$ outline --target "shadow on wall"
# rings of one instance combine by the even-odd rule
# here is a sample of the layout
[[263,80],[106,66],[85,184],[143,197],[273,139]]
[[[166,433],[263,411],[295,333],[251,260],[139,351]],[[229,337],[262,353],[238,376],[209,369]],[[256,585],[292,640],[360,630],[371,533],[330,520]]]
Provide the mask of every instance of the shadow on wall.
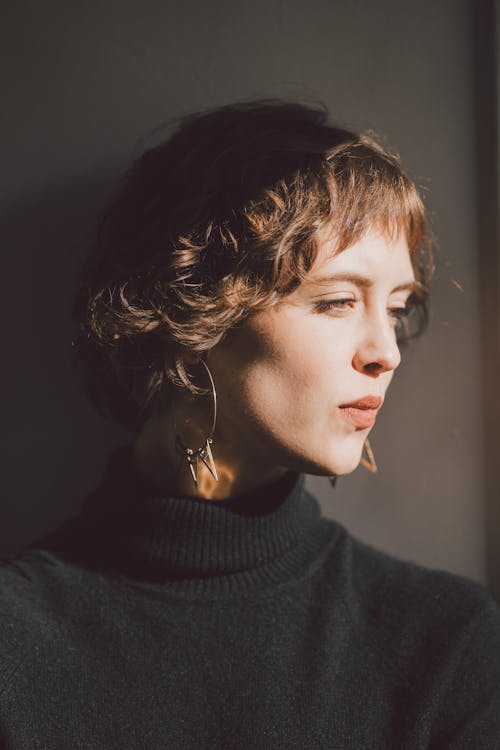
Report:
[[71,310],[76,273],[95,236],[97,214],[111,197],[116,185],[116,174],[90,176],[77,184],[57,186],[40,194],[13,200],[2,207],[0,223],[5,267],[3,295],[5,304],[2,337],[3,360],[2,449],[2,501],[0,507],[0,555],[7,556],[15,553],[32,540],[78,509],[86,491],[92,487],[96,478],[96,467],[102,466],[110,448],[129,436],[93,413],[83,395],[70,363],[72,331]]

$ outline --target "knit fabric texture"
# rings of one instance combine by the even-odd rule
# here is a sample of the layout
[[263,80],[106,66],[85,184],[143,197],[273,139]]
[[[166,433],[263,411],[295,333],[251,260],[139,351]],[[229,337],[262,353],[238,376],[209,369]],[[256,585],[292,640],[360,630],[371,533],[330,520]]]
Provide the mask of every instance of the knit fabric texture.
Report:
[[112,454],[98,487],[86,497],[79,512],[17,556],[0,562],[0,748],[6,750],[163,750],[167,748],[359,750],[500,749],[500,608],[484,587],[465,578],[394,558],[356,539],[342,525],[322,515],[318,502],[305,488],[305,475],[292,472],[263,490],[223,501],[209,501],[158,491],[135,472],[131,464],[132,445],[123,445]]

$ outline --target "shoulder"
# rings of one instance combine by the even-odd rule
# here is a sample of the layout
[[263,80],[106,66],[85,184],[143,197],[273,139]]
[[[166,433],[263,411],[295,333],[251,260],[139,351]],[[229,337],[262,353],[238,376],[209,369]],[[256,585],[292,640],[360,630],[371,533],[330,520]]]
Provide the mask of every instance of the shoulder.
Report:
[[21,663],[34,651],[46,650],[52,653],[68,640],[68,623],[80,617],[85,610],[85,602],[90,607],[90,598],[99,596],[100,578],[97,574],[90,579],[88,573],[76,566],[67,564],[43,550],[25,550],[16,557],[0,559],[0,684],[5,684]]
[[43,576],[39,576],[37,563],[23,558],[22,554],[15,558],[4,558],[0,560],[0,681],[3,686],[7,685],[11,677],[20,665],[44,638],[50,629],[50,608],[43,584]]
[[341,526],[337,542],[328,561],[330,582],[340,591],[351,620],[361,627],[370,628],[375,626],[389,636],[404,631],[405,637],[420,638],[423,633],[432,633],[432,638],[446,642],[454,638],[464,643],[485,628],[490,633],[490,643],[498,643],[500,652],[500,605],[484,586],[463,576],[443,570],[428,568],[414,562],[388,554],[358,539]]
[[97,599],[106,593],[107,578],[98,571],[86,568],[61,557],[47,549],[35,547],[26,549],[14,557],[0,558],[0,627],[7,621],[15,620],[19,626],[24,619],[31,623],[37,623],[41,626],[60,617],[61,612],[69,613],[74,611],[73,603],[92,598]]
[[[342,598],[350,631],[356,633],[355,648],[358,658],[366,664],[375,658],[379,675],[392,674],[399,685],[404,684],[408,694],[428,703],[429,716],[435,716],[436,747],[494,747],[489,740],[500,736],[500,606],[484,586],[457,574],[425,567],[385,553],[359,540],[342,527],[329,559],[328,581],[334,592],[335,601]],[[477,744],[480,737],[486,744]]]

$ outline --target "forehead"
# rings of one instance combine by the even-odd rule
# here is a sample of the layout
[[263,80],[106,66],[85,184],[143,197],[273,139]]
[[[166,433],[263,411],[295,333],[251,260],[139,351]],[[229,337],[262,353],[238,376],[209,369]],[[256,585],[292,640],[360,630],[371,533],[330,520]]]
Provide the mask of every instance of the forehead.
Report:
[[370,230],[359,240],[340,252],[336,250],[337,245],[335,239],[330,237],[319,238],[318,253],[307,279],[307,283],[320,283],[328,281],[328,277],[338,272],[351,271],[369,276],[374,280],[380,280],[387,279],[388,283],[405,281],[415,279],[412,261],[405,235],[401,233],[394,239],[387,237],[375,230]]

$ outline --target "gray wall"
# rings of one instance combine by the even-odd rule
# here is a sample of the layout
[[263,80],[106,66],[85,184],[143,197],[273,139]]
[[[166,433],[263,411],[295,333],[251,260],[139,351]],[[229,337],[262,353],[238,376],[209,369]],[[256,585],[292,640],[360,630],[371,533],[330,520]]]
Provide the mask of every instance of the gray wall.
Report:
[[113,190],[119,173],[140,150],[140,139],[166,119],[189,111],[252,96],[322,98],[340,124],[373,128],[385,137],[423,189],[439,241],[438,262],[430,331],[405,358],[371,439],[381,472],[375,477],[361,468],[340,480],[335,491],[324,478],[307,478],[327,514],[339,519],[365,540],[403,557],[486,581],[479,340],[479,312],[474,131],[474,67],[469,3],[459,0],[411,2],[355,0],[258,0],[252,3],[214,2],[74,2],[29,0],[3,8],[2,35],[2,175],[4,279],[2,496],[0,546],[3,554],[11,553],[76,510],[99,477],[111,449],[125,436],[93,414],[83,399],[69,367],[70,330],[69,311],[75,270],[92,237],[95,213]]

